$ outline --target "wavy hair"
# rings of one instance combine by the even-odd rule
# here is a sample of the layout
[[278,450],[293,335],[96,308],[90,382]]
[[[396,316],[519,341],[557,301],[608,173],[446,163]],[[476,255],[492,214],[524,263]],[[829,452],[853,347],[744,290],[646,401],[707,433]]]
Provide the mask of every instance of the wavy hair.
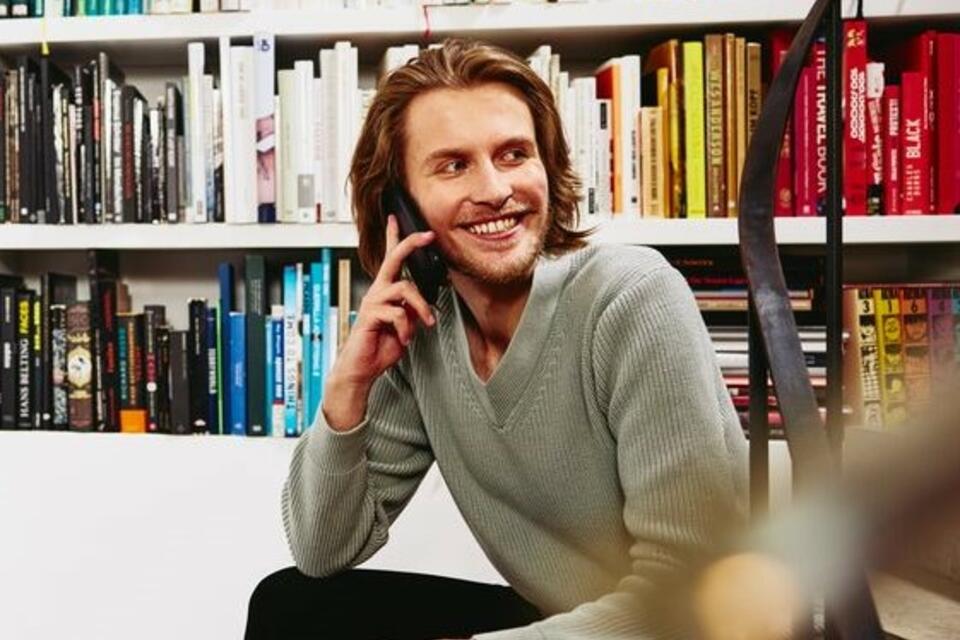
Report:
[[502,83],[518,89],[533,116],[537,147],[548,179],[550,224],[546,236],[543,251],[550,255],[559,255],[585,246],[589,230],[577,230],[579,218],[578,200],[581,184],[571,165],[568,147],[551,90],[521,58],[501,48],[481,42],[459,39],[447,39],[439,47],[427,50],[382,78],[361,130],[351,163],[349,178],[352,189],[352,205],[359,236],[358,252],[362,267],[373,278],[384,259],[386,219],[380,212],[381,194],[390,183],[405,184],[402,150],[406,142],[405,115],[409,104],[417,96],[434,89],[464,89],[488,83]]

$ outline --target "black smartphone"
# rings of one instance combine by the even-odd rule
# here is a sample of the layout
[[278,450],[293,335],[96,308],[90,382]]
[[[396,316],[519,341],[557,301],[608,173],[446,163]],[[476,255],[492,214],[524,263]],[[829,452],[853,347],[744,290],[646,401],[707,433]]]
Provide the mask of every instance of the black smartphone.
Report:
[[[405,269],[429,305],[435,305],[439,294],[439,288],[447,282],[447,266],[439,252],[434,246],[428,245],[414,250],[404,262]],[[402,187],[392,183],[383,193],[381,200],[381,211],[385,220],[388,214],[395,214],[398,224],[400,240],[416,232],[430,231],[429,227],[423,219],[415,203]]]

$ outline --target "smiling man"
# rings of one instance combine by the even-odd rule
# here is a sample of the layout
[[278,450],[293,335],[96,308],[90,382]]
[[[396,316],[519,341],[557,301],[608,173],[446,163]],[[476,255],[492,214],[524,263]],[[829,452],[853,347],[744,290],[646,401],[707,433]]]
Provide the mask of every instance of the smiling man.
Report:
[[[550,90],[521,59],[496,47],[449,40],[389,75],[380,85],[356,147],[351,173],[361,262],[374,279],[328,381],[318,421],[297,446],[283,494],[284,524],[296,565],[261,582],[251,599],[247,637],[560,639],[571,638],[652,638],[656,612],[648,605],[661,580],[711,550],[723,527],[742,517],[746,487],[745,442],[693,297],[682,277],[655,251],[638,247],[587,245],[585,233],[576,231],[578,186]],[[476,540],[511,587],[474,584],[444,578],[355,570],[387,541],[388,530],[435,461]],[[416,248],[434,243],[449,267],[449,281],[433,309],[401,274],[402,261]],[[402,185],[420,208],[430,231],[399,239],[395,218],[379,208],[381,194],[391,184]]]

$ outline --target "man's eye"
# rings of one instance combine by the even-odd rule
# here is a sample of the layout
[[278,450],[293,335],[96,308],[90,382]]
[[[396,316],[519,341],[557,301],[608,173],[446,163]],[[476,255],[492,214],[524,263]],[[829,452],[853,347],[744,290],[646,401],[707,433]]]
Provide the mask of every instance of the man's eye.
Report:
[[452,174],[457,173],[461,171],[466,167],[466,163],[461,160],[452,160],[443,164],[440,168],[440,172],[446,174]]
[[506,161],[511,162],[517,162],[527,158],[528,156],[525,150],[521,148],[513,149],[506,152],[503,157]]

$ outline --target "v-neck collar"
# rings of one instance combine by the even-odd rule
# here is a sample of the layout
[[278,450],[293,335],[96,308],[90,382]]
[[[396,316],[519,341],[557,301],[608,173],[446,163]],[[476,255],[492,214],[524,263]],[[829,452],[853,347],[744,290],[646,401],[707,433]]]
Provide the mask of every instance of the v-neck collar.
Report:
[[452,311],[450,316],[458,363],[475,395],[489,418],[499,429],[508,426],[512,414],[534,379],[544,347],[550,334],[561,288],[566,278],[570,260],[543,256],[539,260],[534,272],[531,289],[516,329],[507,348],[487,382],[483,382],[477,374],[470,356],[461,301],[457,293],[450,287],[449,292]]

